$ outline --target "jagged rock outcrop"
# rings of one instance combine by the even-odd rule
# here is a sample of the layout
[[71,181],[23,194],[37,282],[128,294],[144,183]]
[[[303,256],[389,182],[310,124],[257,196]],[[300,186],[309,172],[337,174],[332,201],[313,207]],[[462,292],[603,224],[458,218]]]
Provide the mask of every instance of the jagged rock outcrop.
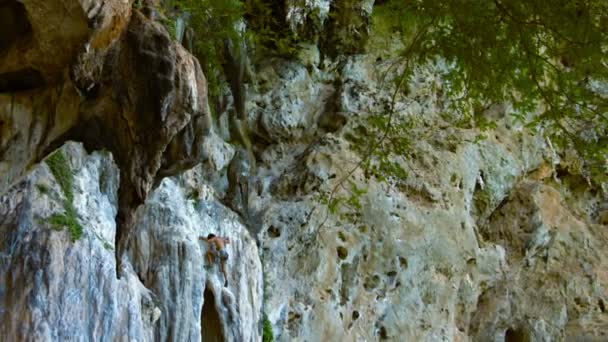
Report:
[[[67,195],[46,161],[0,198],[0,232],[2,239],[0,274],[0,314],[2,318],[2,340],[79,340],[91,337],[103,340],[180,340],[259,341],[261,336],[262,272],[256,244],[250,234],[232,212],[215,200],[212,188],[205,184],[199,172],[165,180],[138,211],[133,243],[121,263],[122,277],[117,279],[114,252],[115,218],[117,214],[119,175],[117,167],[110,154],[97,152],[87,155],[81,144],[69,143],[60,150],[67,163],[68,172],[73,173],[72,189],[76,223],[82,227],[82,236],[75,241],[70,228],[56,222],[54,217],[65,212]],[[208,264],[206,256],[208,245],[197,238],[209,233],[229,237],[228,287],[224,287],[224,279],[217,264]]]
[[[202,337],[202,341],[258,341],[262,338],[260,329],[262,302],[262,270],[256,244],[249,232],[239,221],[238,216],[218,202],[211,187],[200,180],[200,172],[191,171],[177,179],[166,179],[137,212],[133,241],[128,253],[143,284],[160,298],[162,314],[154,340],[192,341]],[[199,236],[205,237],[210,233],[229,238],[231,242],[227,247],[229,258],[227,263],[228,287],[224,287],[224,279],[218,264],[209,264],[206,257],[207,243],[199,240]]]
[[[0,191],[4,190],[21,175],[26,168],[69,139],[83,142],[88,150],[106,149],[112,152],[120,168],[119,223],[119,254],[123,248],[134,210],[143,202],[152,188],[161,178],[192,167],[202,159],[202,146],[211,126],[206,91],[206,82],[198,61],[169,36],[162,24],[136,11],[131,12],[130,1],[72,3],[65,7],[61,1],[45,2],[45,6],[33,1],[18,6],[17,12],[27,17],[36,41],[18,49],[26,52],[25,65],[32,64],[32,68],[45,61],[53,60],[53,66],[39,66],[45,71],[46,87],[37,87],[27,92],[10,86],[3,91],[13,91],[4,97],[0,120],[2,132],[0,155],[3,182]],[[64,28],[39,34],[46,14],[50,16],[51,22],[60,16],[53,6],[64,7],[68,12]],[[0,57],[0,72],[12,72],[12,65],[23,58],[11,53],[19,42],[11,42],[9,53]],[[45,47],[56,35],[67,42],[65,47],[54,46],[48,52]]]
[[121,171],[120,208],[118,220],[123,230],[128,230],[132,223],[132,213],[145,199],[152,188],[161,178],[192,167],[202,159],[203,138],[210,130],[210,115],[207,102],[205,79],[197,60],[170,38],[160,23],[148,19],[138,12],[134,12],[121,40],[102,62],[106,64],[99,79],[93,81],[92,89],[94,93],[82,102],[79,109],[80,113],[78,124],[65,134],[67,138],[83,141],[88,149],[106,148],[114,154]]
[[[78,121],[79,104],[83,100],[78,94],[78,90],[69,79],[70,72],[79,56],[104,54],[120,37],[129,20],[131,9],[130,1],[115,0],[107,1],[67,1],[57,0],[43,1],[31,0],[21,1],[11,0],[0,3],[0,17],[3,21],[0,47],[0,193],[23,175],[23,171],[48,153],[48,147]],[[89,72],[99,69],[99,60]]]
[[103,51],[113,44],[120,36],[129,19],[132,0],[111,0],[107,1],[91,0],[72,1],[68,0],[27,0],[23,1],[9,0],[0,4],[0,15],[3,21],[0,63],[0,92],[19,91],[32,89],[63,82],[66,69],[73,64],[76,57],[82,51]]
[[125,263],[122,278],[117,280],[114,252],[115,218],[117,211],[118,170],[110,154],[97,152],[88,156],[80,145],[69,144],[61,150],[67,163],[68,172],[73,172],[73,203],[78,222],[84,228],[79,241],[73,242],[68,228],[55,222],[53,216],[64,214],[66,194],[46,163],[42,163],[25,178],[0,197],[0,232],[2,244],[0,250],[0,323],[2,340],[33,340],[37,341],[84,340],[94,336],[102,340],[151,340],[160,311],[157,307],[157,297],[142,284],[130,266]]
[[318,128],[316,124],[320,116],[326,109],[332,93],[332,84],[324,84],[322,79],[311,75],[305,66],[290,61],[278,60],[273,60],[261,66],[257,77],[259,82],[274,86],[270,88],[262,88],[262,94],[252,94],[249,107],[249,114],[258,134],[273,142],[283,142],[296,141],[303,138],[312,136]]
[[370,32],[371,17],[374,0],[309,0],[305,1],[299,0],[285,0],[284,3],[279,2],[274,5],[274,13],[292,32],[298,36],[298,41],[311,43],[315,45],[319,44],[325,54],[332,56],[357,54],[363,52]]

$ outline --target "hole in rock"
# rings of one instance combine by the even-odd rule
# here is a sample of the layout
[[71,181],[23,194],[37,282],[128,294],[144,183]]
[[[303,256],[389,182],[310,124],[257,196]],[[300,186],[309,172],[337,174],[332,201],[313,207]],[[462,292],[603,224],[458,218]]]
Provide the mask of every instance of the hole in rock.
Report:
[[300,320],[301,316],[299,313],[294,311],[290,311],[288,314],[288,323],[293,323],[295,321]]
[[347,258],[348,256],[348,251],[345,247],[341,246],[337,247],[337,253],[339,258],[343,260]]
[[399,257],[399,262],[400,266],[404,269],[407,269],[408,267],[408,262],[406,258],[404,257]]
[[352,312],[352,319],[353,321],[358,319],[360,317],[360,313],[359,312],[355,310],[355,311]]
[[515,329],[509,328],[505,333],[505,342],[529,342],[530,338],[526,331],[522,329]]
[[27,15],[24,5],[22,3],[15,0],[10,0],[6,1],[0,1],[0,22],[2,23],[0,26],[0,51],[4,51],[17,41],[28,37],[32,30]]
[[217,310],[216,305],[215,297],[212,291],[206,288],[204,292],[204,302],[201,314],[201,340],[207,342],[221,342],[225,341],[220,316]]
[[386,328],[383,326],[381,326],[379,330],[379,336],[381,340],[385,340],[388,339],[388,334]]
[[8,72],[0,74],[0,92],[12,92],[28,90],[36,88],[43,86],[45,82],[39,71],[35,70],[31,68],[27,68],[18,71]]
[[272,238],[276,238],[280,237],[281,233],[280,229],[274,226],[270,226],[268,229],[268,235]]
[[300,313],[294,311],[290,311],[288,314],[288,329],[293,333],[299,331],[301,326],[301,319],[302,317]]

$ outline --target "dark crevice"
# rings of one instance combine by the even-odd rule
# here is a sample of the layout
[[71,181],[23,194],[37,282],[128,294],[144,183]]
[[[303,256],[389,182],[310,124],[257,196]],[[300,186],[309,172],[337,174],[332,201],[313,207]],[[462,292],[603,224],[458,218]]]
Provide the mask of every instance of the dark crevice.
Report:
[[347,248],[346,248],[342,246],[338,246],[337,249],[337,254],[338,256],[341,260],[345,260],[348,256],[348,252]]
[[281,233],[281,229],[273,225],[268,228],[268,235],[272,238],[276,238],[280,237]]
[[7,92],[13,92],[29,90],[41,87],[45,85],[44,79],[39,71],[31,68],[27,68],[16,71],[0,73],[0,93]]
[[7,51],[9,47],[20,40],[26,39],[31,36],[32,29],[24,6],[22,3],[15,0],[9,0],[7,1],[0,1],[0,27],[0,51]]
[[221,319],[218,311],[216,305],[215,297],[212,291],[208,287],[204,291],[204,301],[201,316],[201,340],[207,342],[221,342],[225,341]]
[[382,340],[386,340],[389,339],[389,338],[386,327],[382,326],[381,325],[378,331],[379,338]]
[[530,337],[526,331],[522,329],[515,329],[509,328],[505,333],[505,342],[528,342],[530,341]]

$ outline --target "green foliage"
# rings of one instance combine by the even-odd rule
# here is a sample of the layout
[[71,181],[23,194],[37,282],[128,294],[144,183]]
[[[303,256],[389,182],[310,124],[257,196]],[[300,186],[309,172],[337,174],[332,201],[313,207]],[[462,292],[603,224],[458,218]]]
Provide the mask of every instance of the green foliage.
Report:
[[57,230],[67,227],[70,233],[72,241],[76,241],[82,236],[83,228],[78,222],[76,210],[73,204],[74,197],[73,190],[73,174],[67,159],[62,151],[56,151],[45,160],[50,170],[57,182],[60,186],[66,198],[63,202],[65,213],[61,214],[56,213],[48,218],[48,222]]
[[[530,128],[542,129],[561,149],[574,148],[584,160],[587,171],[598,180],[606,180],[608,151],[608,99],[599,88],[608,86],[608,70],[606,54],[608,50],[608,2],[601,0],[574,1],[570,0],[558,0],[548,3],[542,0],[487,0],[477,1],[391,0],[388,4],[374,8],[377,15],[381,15],[385,22],[378,29],[398,31],[406,46],[401,53],[403,64],[413,65],[435,61],[440,57],[450,65],[444,77],[449,95],[453,99],[452,109],[474,119],[480,118],[479,113],[493,103],[510,102],[518,119],[524,118],[523,113],[533,112],[540,108],[543,112],[527,123]],[[411,75],[411,68],[406,68],[407,77]]]
[[160,20],[163,25],[166,29],[172,39],[176,39],[177,37],[177,23],[175,19],[168,16],[167,15],[165,11],[161,11],[162,15]]
[[487,139],[487,136],[484,134],[478,134],[477,136],[476,134],[475,140],[473,142],[474,144],[478,144],[483,141]]
[[362,208],[362,200],[364,195],[367,194],[367,189],[363,188],[359,188],[356,184],[348,179],[344,179],[346,181],[339,184],[342,191],[338,193],[337,191],[328,194],[322,193],[317,196],[316,200],[327,207],[330,214],[336,215],[341,219],[348,222],[354,223],[360,215],[359,213]]
[[223,52],[224,42],[228,40],[232,41],[235,46],[240,45],[244,38],[243,34],[237,29],[237,24],[242,19],[244,11],[243,6],[240,1],[232,0],[184,0],[179,2],[179,9],[189,14],[188,25],[194,32],[193,53],[199,60],[208,81],[209,94],[212,98],[216,98],[221,95],[222,73],[222,66],[225,62],[225,57]]
[[50,190],[48,186],[44,184],[40,183],[39,182],[36,186],[38,190],[41,194],[48,194]]
[[263,322],[263,342],[273,342],[274,340],[274,336],[271,323],[266,315],[264,313]]
[[72,203],[74,198],[73,191],[73,176],[68,162],[63,152],[61,151],[57,151],[52,154],[46,159],[46,163],[49,167],[51,172],[60,186],[65,195],[68,202]]
[[57,230],[61,230],[63,227],[67,227],[73,242],[77,241],[82,236],[83,230],[82,226],[79,224],[76,213],[75,209],[72,203],[65,201],[64,206],[66,212],[62,214],[57,213],[50,216],[48,220],[52,227]]
[[[281,6],[280,2],[270,2],[262,0],[246,0],[244,3],[244,16],[250,28],[247,38],[250,42],[258,48],[260,55],[266,58],[269,56],[280,56],[289,58],[296,56],[299,51],[298,45],[299,39],[297,33],[293,32],[285,22],[281,20],[284,15],[284,10]],[[319,15],[313,11],[312,16]]]
[[[363,158],[361,165],[367,177],[372,176],[381,181],[386,181],[391,178],[397,180],[407,178],[408,174],[402,167],[397,156],[407,156],[410,150],[415,130],[420,124],[414,117],[402,118],[397,118],[392,115],[385,114],[381,115],[376,114],[366,118],[363,123],[356,128],[354,134],[347,134],[346,137],[351,143],[351,147],[357,152],[361,154]],[[372,140],[370,147],[370,137],[375,137],[376,141]]]
[[196,200],[200,198],[201,194],[199,189],[194,189],[188,193],[187,198],[189,200]]
[[413,117],[396,117],[392,110],[387,114],[375,114],[367,116],[359,125],[354,128],[353,132],[344,134],[346,138],[350,143],[350,147],[361,156],[360,162],[344,176],[339,180],[330,193],[326,194],[320,194],[316,199],[322,204],[327,206],[328,212],[347,222],[354,223],[359,219],[362,207],[361,200],[368,190],[359,187],[349,178],[360,167],[367,179],[372,177],[382,182],[396,182],[408,178],[408,172],[402,168],[403,160],[400,158],[409,155],[415,133],[420,123]]
[[187,200],[189,200],[193,201],[193,205],[195,208],[199,207],[200,204],[202,200],[201,197],[201,193],[199,189],[194,189],[188,193],[186,197]]
[[[261,0],[248,0],[244,1],[234,0],[176,0],[164,2],[165,9],[163,11],[168,19],[165,25],[175,38],[175,16],[187,14],[187,25],[194,31],[193,53],[199,60],[208,82],[209,96],[213,99],[217,99],[222,93],[222,85],[224,81],[222,67],[225,63],[224,46],[225,41],[229,40],[238,49],[246,42],[248,46],[254,46],[267,57],[271,55],[292,56],[296,55],[299,50],[297,46],[298,36],[276,18],[281,18],[279,7],[274,3]],[[249,28],[246,32],[237,28],[241,24],[246,22]],[[172,9],[178,7],[178,12]]]

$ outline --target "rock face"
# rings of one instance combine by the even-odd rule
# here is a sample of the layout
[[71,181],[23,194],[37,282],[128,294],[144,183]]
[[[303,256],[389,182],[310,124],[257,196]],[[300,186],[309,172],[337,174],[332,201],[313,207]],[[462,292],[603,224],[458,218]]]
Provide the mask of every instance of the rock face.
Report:
[[79,105],[80,117],[78,124],[66,133],[66,137],[82,141],[88,149],[107,148],[115,155],[121,172],[119,223],[127,239],[133,212],[143,202],[154,185],[163,177],[191,167],[201,160],[203,139],[210,129],[210,115],[207,104],[205,79],[197,61],[171,38],[161,24],[148,19],[138,12],[134,12],[121,40],[102,62],[106,63],[99,79],[90,79],[93,94]]
[[279,60],[275,60],[262,67],[258,75],[262,82],[267,82],[278,85],[261,94],[256,94],[251,97],[255,104],[251,106],[250,114],[253,118],[252,122],[259,123],[256,128],[259,134],[274,142],[285,142],[296,141],[310,135],[317,129],[316,122],[325,109],[332,92],[327,90],[333,87],[324,83],[316,77],[312,77],[305,66],[291,62]]
[[565,207],[564,197],[555,188],[538,182],[526,181],[517,186],[500,208],[493,213],[490,222],[481,233],[486,241],[504,246],[507,252],[508,267],[497,281],[484,289],[478,301],[478,310],[473,316],[471,329],[479,340],[494,338],[499,327],[508,327],[507,334],[520,334],[534,340],[541,340],[549,336],[571,340],[602,340],[608,338],[606,327],[608,323],[605,307],[607,279],[605,275],[606,265],[605,245],[608,237],[604,226],[585,223],[584,216]]
[[[6,85],[1,91],[20,91],[4,95],[0,112],[0,128],[2,132],[0,151],[2,182],[0,191],[4,190],[24,173],[26,168],[69,139],[82,141],[89,150],[106,149],[112,152],[120,168],[119,219],[119,253],[126,242],[133,212],[145,199],[152,188],[161,178],[192,167],[201,160],[203,141],[211,126],[206,94],[206,81],[197,60],[171,38],[162,25],[137,11],[131,12],[130,2],[118,0],[107,2],[89,2],[64,4],[60,1],[18,3],[10,0],[1,12],[17,21],[29,20],[18,26],[4,45],[10,45],[7,54],[0,56],[0,74],[11,76],[0,82]],[[43,83],[26,89],[12,84],[10,79],[23,80],[28,78],[13,70],[15,64],[28,66],[28,70],[44,70]],[[66,11],[63,27],[48,31],[50,17],[52,23]],[[19,44],[28,37],[17,34],[26,28],[31,31],[33,42]],[[51,60],[54,65],[43,65]]]
[[89,0],[72,1],[66,0],[53,0],[49,1],[33,0],[20,1],[8,0],[0,4],[0,15],[5,21],[0,48],[3,52],[0,62],[0,92],[34,89],[47,84],[60,82],[66,69],[83,49],[105,50],[118,38],[128,21],[132,1],[122,0],[101,1]]
[[[114,240],[118,200],[119,172],[109,153],[94,153],[88,156],[81,145],[70,143],[60,150],[66,158],[73,176],[73,192],[77,221],[83,228],[82,237],[73,242],[67,228],[54,223],[53,216],[64,212],[66,196],[47,163],[43,163],[22,181],[1,197],[0,233],[3,237],[0,296],[3,340],[82,340],[92,336],[102,340],[219,340],[259,341],[261,332],[262,280],[261,264],[255,242],[233,213],[214,200],[211,189],[196,181],[197,177],[185,175],[180,179],[166,179],[138,212],[134,242],[122,264],[122,277],[117,280]],[[212,233],[229,238],[228,287],[224,287],[224,279],[217,264],[209,264],[206,258],[207,244],[197,238]],[[200,196],[192,197],[187,191],[196,191]],[[189,188],[184,184],[199,184],[194,188]]]
[[[292,57],[261,56],[247,85],[247,110],[257,160],[255,174],[242,175],[237,206],[227,197],[227,171],[239,148],[223,141],[230,104],[211,121],[204,76],[197,60],[172,39],[162,24],[132,8],[132,1],[7,1],[0,3],[0,32],[0,323],[0,340],[260,341],[271,333],[275,341],[608,341],[608,267],[607,261],[608,186],[591,184],[544,138],[506,115],[508,104],[494,106],[482,114],[497,126],[486,131],[456,124],[443,90],[442,63],[418,66],[406,92],[393,98],[389,75],[400,44],[373,30],[373,10],[383,2],[339,0],[269,2],[273,24],[280,23],[297,36]],[[392,125],[407,128],[398,151],[387,141],[380,145],[387,158],[372,157],[368,165],[360,163],[370,143],[381,137],[374,120],[394,108]],[[226,279],[218,262],[207,260],[208,244],[198,238],[211,233],[229,238]]]
[[[256,244],[237,216],[214,199],[213,190],[203,183],[197,182],[194,172],[190,172],[180,179],[166,179],[137,213],[133,243],[128,252],[135,269],[145,286],[156,294],[161,302],[162,315],[156,331],[155,340],[192,341],[202,337],[202,341],[257,341],[261,339],[259,324],[261,320],[262,296],[262,270]],[[228,287],[224,287],[224,279],[218,264],[209,264],[206,257],[208,243],[198,240],[199,236],[205,237],[210,233],[229,238],[231,242],[227,247],[229,258],[226,267],[228,271]]]
[[2,318],[2,340],[85,340],[89,335],[104,340],[152,340],[153,328],[159,312],[155,305],[154,294],[144,287],[130,267],[125,268],[123,277],[117,280],[114,252],[115,217],[117,212],[118,171],[110,155],[106,153],[85,154],[81,146],[70,144],[62,150],[74,175],[73,192],[75,209],[83,230],[82,238],[73,243],[67,228],[51,224],[53,215],[62,213],[66,196],[45,162],[0,198],[0,233],[2,237],[0,280],[0,314]]
[[[420,70],[410,87],[412,93],[396,102],[398,120],[421,117],[422,124],[410,130],[412,142],[404,158],[392,156],[408,175],[381,181],[354,167],[361,157],[355,141],[350,139],[369,115],[381,110],[388,96],[372,70],[383,68],[372,55],[348,58],[324,76],[325,88],[314,84],[319,74],[301,79],[299,89],[317,89],[317,95],[331,104],[303,126],[322,129],[305,131],[294,125],[265,125],[267,136],[289,137],[289,150],[280,143],[265,149],[261,157],[258,188],[265,189],[253,200],[261,216],[260,236],[264,268],[273,271],[265,276],[265,311],[273,325],[276,339],[283,341],[368,340],[488,341],[585,339],[603,341],[607,326],[605,265],[601,247],[606,238],[601,219],[601,196],[596,196],[583,181],[572,182],[566,172],[558,178],[550,171],[551,149],[541,137],[530,134],[499,112],[491,112],[498,127],[485,139],[477,140],[478,130],[444,126],[440,117],[445,99],[437,95],[442,83],[433,68]],[[287,64],[274,80],[261,73],[265,91],[251,101],[260,103],[258,98],[291,96],[281,105],[288,108],[272,111],[273,122],[286,122],[305,112],[297,108],[308,101],[310,92],[281,93],[303,66]],[[353,183],[367,192],[359,198],[361,209],[351,211],[346,204],[333,214],[319,200],[338,188],[337,197],[351,195],[336,185],[352,171],[344,190]],[[324,130],[323,117],[346,118],[336,130]],[[274,108],[255,104],[252,108]]]

